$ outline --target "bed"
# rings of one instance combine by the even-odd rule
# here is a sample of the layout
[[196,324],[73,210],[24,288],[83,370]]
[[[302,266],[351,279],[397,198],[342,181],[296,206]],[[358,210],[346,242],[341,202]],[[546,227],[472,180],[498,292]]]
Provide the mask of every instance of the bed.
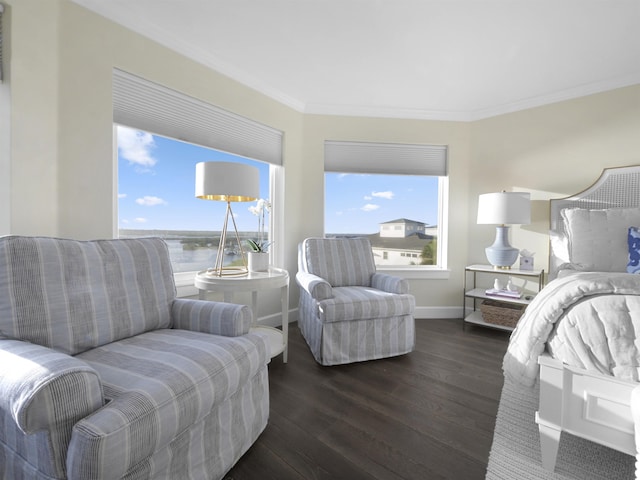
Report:
[[639,273],[640,238],[636,241],[634,237],[640,224],[640,166],[606,169],[594,185],[579,194],[550,202],[550,249],[549,282],[531,303],[512,334],[504,361],[505,382],[523,389],[536,387],[540,397],[534,419],[539,432],[539,450],[542,466],[548,472],[554,471],[563,432],[637,458],[635,478],[640,479],[640,441],[640,378],[640,275],[628,271]]

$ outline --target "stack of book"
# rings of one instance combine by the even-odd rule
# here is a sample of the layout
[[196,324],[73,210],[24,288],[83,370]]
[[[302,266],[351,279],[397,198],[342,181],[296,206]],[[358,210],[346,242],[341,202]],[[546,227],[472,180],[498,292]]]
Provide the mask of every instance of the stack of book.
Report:
[[522,294],[518,291],[503,289],[487,289],[485,292],[486,295],[491,296],[503,297],[519,299],[521,298]]

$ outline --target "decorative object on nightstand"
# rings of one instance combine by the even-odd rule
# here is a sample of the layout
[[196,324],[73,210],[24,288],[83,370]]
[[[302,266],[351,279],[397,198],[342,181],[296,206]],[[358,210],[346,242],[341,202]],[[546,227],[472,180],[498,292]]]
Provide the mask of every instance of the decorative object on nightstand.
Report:
[[483,194],[479,196],[477,220],[477,224],[496,224],[496,235],[494,243],[485,249],[488,261],[497,269],[509,269],[517,261],[519,250],[511,246],[509,242],[509,224],[530,224],[530,194],[526,192],[504,192]]
[[520,270],[533,270],[534,266],[534,258],[533,260],[534,253],[527,250],[522,250],[520,253]]
[[249,272],[263,272],[268,270],[269,264],[269,252],[252,251],[248,251],[247,254],[248,264],[248,268]]
[[[231,202],[244,202],[256,200],[259,196],[259,170],[255,167],[240,163],[211,161],[196,163],[195,194],[197,198],[209,200],[225,201],[227,205],[225,217],[216,258],[216,263],[212,270],[216,276],[239,275],[244,275],[248,273],[246,257],[240,239],[231,207]],[[229,218],[233,224],[238,251],[241,256],[243,264],[241,267],[223,267]]]

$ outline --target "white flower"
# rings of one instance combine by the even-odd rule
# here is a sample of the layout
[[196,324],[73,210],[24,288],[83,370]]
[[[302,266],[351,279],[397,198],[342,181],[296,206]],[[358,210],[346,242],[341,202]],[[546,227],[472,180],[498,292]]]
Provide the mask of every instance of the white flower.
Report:
[[253,242],[261,246],[264,242],[265,218],[266,212],[271,213],[271,201],[263,199],[258,199],[255,206],[248,207],[248,210],[254,215],[258,216],[258,242]]

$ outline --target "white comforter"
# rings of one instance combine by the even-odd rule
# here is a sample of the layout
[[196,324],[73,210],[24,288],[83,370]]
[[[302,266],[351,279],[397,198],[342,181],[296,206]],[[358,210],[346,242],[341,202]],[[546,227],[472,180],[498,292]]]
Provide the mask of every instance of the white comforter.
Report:
[[552,356],[568,364],[610,375],[626,380],[639,381],[640,356],[638,351],[640,331],[640,275],[620,273],[584,272],[551,281],[534,299],[527,308],[512,335],[503,364],[504,373],[513,380],[529,387],[535,383],[538,372],[537,358],[545,349],[545,344]]

